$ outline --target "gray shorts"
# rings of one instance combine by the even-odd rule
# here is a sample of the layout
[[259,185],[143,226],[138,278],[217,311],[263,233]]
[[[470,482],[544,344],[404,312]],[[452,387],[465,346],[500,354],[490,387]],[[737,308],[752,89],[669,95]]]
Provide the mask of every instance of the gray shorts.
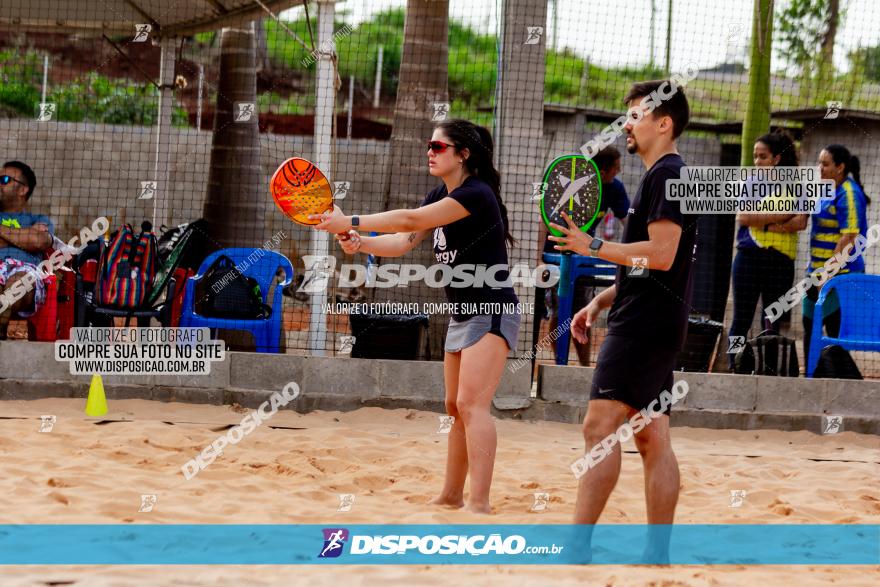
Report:
[[474,316],[462,322],[458,322],[451,318],[446,337],[445,352],[458,352],[477,343],[485,334],[490,333],[496,334],[504,338],[511,352],[515,352],[517,343],[517,337],[522,317],[518,314],[491,314]]

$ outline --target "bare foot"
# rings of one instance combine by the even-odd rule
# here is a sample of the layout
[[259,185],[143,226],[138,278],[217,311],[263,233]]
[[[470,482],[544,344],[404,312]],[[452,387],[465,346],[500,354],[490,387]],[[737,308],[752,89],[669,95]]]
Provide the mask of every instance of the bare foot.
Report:
[[654,550],[646,549],[642,556],[640,562],[636,564],[656,566],[670,566],[670,559],[668,549],[664,550]]
[[429,505],[439,505],[452,507],[457,508],[461,508],[465,505],[462,497],[455,498],[451,498],[441,495],[429,501]]
[[480,504],[469,503],[466,509],[472,513],[481,514],[492,514],[492,508],[488,503]]

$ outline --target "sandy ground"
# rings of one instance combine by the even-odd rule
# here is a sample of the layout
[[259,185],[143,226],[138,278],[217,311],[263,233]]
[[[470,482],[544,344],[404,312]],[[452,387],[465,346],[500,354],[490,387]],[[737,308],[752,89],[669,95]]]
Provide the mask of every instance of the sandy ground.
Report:
[[[577,485],[568,467],[583,449],[579,426],[545,422],[498,421],[499,446],[492,497],[495,515],[479,516],[425,504],[441,487],[446,437],[438,433],[437,413],[369,408],[351,412],[280,413],[226,452],[193,480],[185,481],[179,467],[217,437],[226,425],[239,422],[244,413],[228,407],[135,401],[112,401],[107,419],[121,421],[99,424],[83,415],[84,400],[0,401],[0,523],[281,523],[529,523],[570,524]],[[676,428],[673,440],[683,476],[677,523],[880,523],[880,438],[849,433],[821,437],[807,432],[750,432]],[[704,585],[871,585],[880,584],[880,567],[784,566],[645,567],[487,566],[419,566],[262,567],[258,566],[0,567],[0,585],[321,585],[329,579],[348,585],[496,585]],[[631,441],[627,443],[620,480],[601,523],[645,523],[642,466]],[[535,492],[550,493],[549,510],[539,513],[530,512]],[[157,494],[157,505],[151,513],[138,513],[141,494]],[[356,495],[350,512],[338,512],[339,492]],[[39,433],[41,414],[58,416],[53,432]],[[742,507],[729,507],[730,490],[747,491]]]

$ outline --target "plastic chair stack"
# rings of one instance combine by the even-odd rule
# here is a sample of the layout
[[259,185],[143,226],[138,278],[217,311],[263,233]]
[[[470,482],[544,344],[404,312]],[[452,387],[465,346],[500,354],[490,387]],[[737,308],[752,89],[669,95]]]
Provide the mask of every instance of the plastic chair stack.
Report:
[[[571,265],[569,282],[565,288],[560,282],[558,299],[557,320],[557,325],[568,324],[572,316],[573,300],[577,279],[581,277],[587,277],[594,283],[590,285],[612,285],[617,269],[616,264],[596,258],[579,255],[571,255]],[[560,329],[560,334],[556,341],[556,348],[555,361],[557,365],[567,365],[568,361],[570,337],[570,326]],[[545,263],[561,264],[562,253],[543,253],[543,259]]]
[[[248,248],[229,248],[214,252],[203,261],[196,275],[191,277],[187,281],[180,321],[180,327],[207,327],[214,329],[244,330],[253,333],[257,352],[274,353],[279,352],[282,320],[282,290],[294,280],[292,263],[284,256],[274,251],[262,250],[262,255],[252,263],[247,258],[260,249]],[[264,319],[218,318],[201,316],[195,312],[196,285],[204,276],[214,262],[221,255],[229,257],[245,276],[254,278],[259,284],[264,303],[272,307],[271,315]],[[268,298],[270,287],[279,268],[285,271],[285,280],[275,287],[273,299],[270,305]]]
[[[849,351],[869,351],[880,352],[880,279],[880,275],[872,275],[857,273],[850,273],[834,277],[823,286],[814,309],[813,329],[811,334],[810,353],[807,359],[807,376],[812,377],[816,369],[822,349],[829,345],[838,345]],[[836,290],[839,301],[841,316],[840,332],[837,338],[824,335],[822,321],[823,307],[831,290]]]

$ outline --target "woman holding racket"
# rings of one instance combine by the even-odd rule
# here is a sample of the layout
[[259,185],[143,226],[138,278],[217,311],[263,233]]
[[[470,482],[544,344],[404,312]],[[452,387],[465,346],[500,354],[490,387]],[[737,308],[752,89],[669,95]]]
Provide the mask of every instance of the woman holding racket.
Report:
[[[442,183],[428,194],[417,209],[400,209],[362,216],[347,216],[336,206],[332,212],[309,217],[322,220],[315,228],[335,233],[344,251],[350,254],[358,251],[381,257],[403,256],[432,233],[435,259],[452,270],[461,265],[479,266],[508,265],[506,243],[513,243],[506,209],[500,195],[500,176],[492,162],[493,140],[488,130],[465,120],[449,120],[438,125],[428,145],[428,168],[431,175],[442,179]],[[503,372],[507,355],[515,350],[520,321],[520,314],[478,314],[462,312],[460,307],[451,318],[445,344],[444,373],[447,413],[455,419],[449,435],[445,484],[439,495],[430,503],[458,507],[464,507],[463,491],[466,478],[470,473],[470,491],[467,508],[474,513],[491,513],[489,497],[497,443],[495,425],[490,413],[490,406]],[[449,303],[469,305],[517,303],[518,299],[509,281],[509,270],[495,273],[495,279],[505,285],[493,288],[479,280],[469,287],[444,286]],[[390,233],[373,237],[358,235],[358,230]],[[350,238],[341,237],[338,233],[348,233]]]

